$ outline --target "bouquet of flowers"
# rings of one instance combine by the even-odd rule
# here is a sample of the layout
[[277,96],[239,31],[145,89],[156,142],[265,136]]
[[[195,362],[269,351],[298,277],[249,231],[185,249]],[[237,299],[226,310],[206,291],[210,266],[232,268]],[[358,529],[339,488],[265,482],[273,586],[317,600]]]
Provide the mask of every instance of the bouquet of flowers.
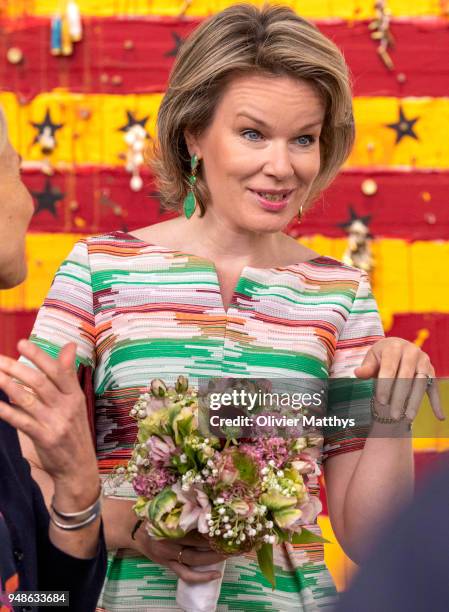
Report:
[[[138,436],[129,464],[116,468],[114,479],[117,484],[124,480],[130,481],[138,497],[134,507],[137,516],[152,538],[180,538],[193,529],[204,535],[210,547],[218,552],[232,554],[256,550],[261,571],[275,589],[273,545],[286,541],[294,543],[326,542],[322,538],[305,529],[303,525],[313,523],[321,509],[320,501],[308,492],[308,485],[315,481],[320,473],[317,463],[320,440],[318,436],[254,438],[222,438],[204,434],[199,426],[198,392],[190,387],[186,377],[180,375],[172,389],[159,379],[151,380],[149,392],[141,395],[129,414],[138,421]],[[215,610],[222,580],[200,585],[190,585],[179,579],[176,602],[185,610]],[[221,574],[225,568],[221,562]]]

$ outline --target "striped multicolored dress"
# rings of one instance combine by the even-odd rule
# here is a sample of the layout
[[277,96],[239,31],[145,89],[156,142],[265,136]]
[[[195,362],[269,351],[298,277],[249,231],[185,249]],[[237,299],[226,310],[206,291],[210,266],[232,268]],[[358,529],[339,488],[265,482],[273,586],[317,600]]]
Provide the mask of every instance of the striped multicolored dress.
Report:
[[[151,378],[159,377],[173,384],[179,374],[187,375],[193,385],[197,377],[210,376],[290,379],[296,377],[336,379],[353,375],[353,369],[361,363],[369,347],[384,335],[366,274],[323,255],[307,262],[272,268],[244,267],[238,281],[228,311],[224,310],[216,268],[212,262],[202,257],[147,243],[129,234],[118,231],[78,242],[57,273],[49,293],[38,315],[31,339],[53,356],[70,340],[78,344],[78,363],[92,368],[96,402],[95,419],[97,454],[102,473],[107,475],[119,461],[129,457],[136,435],[135,425],[129,413],[139,394],[145,391]],[[324,562],[323,545],[292,546],[288,544],[275,547],[277,587],[274,592],[258,568],[255,554],[250,553],[227,561],[217,611],[313,611],[332,607],[337,592]],[[175,603],[176,575],[171,571],[131,552],[119,550],[110,554],[108,574],[98,606],[99,610],[116,611],[179,610]],[[363,448],[363,442],[342,433],[324,438],[322,461],[336,454]],[[336,413],[345,403],[344,391],[340,390],[336,401],[327,410]],[[116,491],[117,496],[132,498],[133,492],[124,486]],[[320,531],[316,524],[307,527],[316,533]]]

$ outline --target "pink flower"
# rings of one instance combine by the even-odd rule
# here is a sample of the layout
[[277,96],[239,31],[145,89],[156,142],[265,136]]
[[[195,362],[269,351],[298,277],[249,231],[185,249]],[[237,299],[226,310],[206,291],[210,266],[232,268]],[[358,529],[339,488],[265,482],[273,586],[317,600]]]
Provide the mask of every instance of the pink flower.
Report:
[[209,529],[207,521],[206,515],[211,512],[211,507],[206,493],[198,486],[193,486],[187,491],[183,491],[179,482],[177,482],[173,485],[172,489],[176,494],[179,501],[183,503],[183,507],[179,523],[179,526],[186,532],[196,529],[201,533],[207,533]]
[[306,525],[315,523],[316,519],[318,515],[322,510],[322,506],[321,502],[318,497],[314,495],[310,495],[307,501],[299,507],[302,513],[301,518],[301,523]]
[[321,472],[315,459],[307,451],[299,454],[292,463],[293,467],[298,470],[301,474],[305,474],[320,475]]
[[220,462],[218,466],[218,477],[219,481],[227,485],[234,483],[238,479],[239,473],[234,463],[233,456],[233,452],[229,451],[223,451]]
[[161,437],[153,435],[147,440],[146,444],[150,454],[150,460],[154,465],[168,467],[170,463],[171,456],[176,453],[176,448],[172,440],[169,436],[165,436]]
[[174,483],[177,477],[167,469],[163,467],[159,468],[154,468],[144,475],[137,475],[132,482],[133,487],[137,495],[146,497],[151,499],[165,488],[165,487]]

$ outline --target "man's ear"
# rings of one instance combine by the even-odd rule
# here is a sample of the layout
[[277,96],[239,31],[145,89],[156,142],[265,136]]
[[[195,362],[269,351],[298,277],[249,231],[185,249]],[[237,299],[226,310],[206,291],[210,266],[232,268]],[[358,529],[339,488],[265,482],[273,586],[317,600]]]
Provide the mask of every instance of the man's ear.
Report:
[[190,156],[191,158],[195,152],[198,157],[201,157],[200,149],[197,137],[194,136],[189,130],[185,129],[184,132],[184,136],[187,147]]

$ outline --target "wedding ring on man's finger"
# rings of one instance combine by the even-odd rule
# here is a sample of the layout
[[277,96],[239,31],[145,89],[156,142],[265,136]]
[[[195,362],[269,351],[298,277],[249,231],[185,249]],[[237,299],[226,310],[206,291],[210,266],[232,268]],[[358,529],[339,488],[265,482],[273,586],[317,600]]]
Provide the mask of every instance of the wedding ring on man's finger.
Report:
[[422,372],[416,372],[416,375],[425,376],[426,376],[427,380],[426,385],[426,389],[429,389],[432,385],[434,381],[434,378],[430,375],[426,373]]
[[177,558],[177,562],[180,564],[184,564],[184,562],[182,560],[183,550],[184,550],[182,547],[181,549],[178,553]]

